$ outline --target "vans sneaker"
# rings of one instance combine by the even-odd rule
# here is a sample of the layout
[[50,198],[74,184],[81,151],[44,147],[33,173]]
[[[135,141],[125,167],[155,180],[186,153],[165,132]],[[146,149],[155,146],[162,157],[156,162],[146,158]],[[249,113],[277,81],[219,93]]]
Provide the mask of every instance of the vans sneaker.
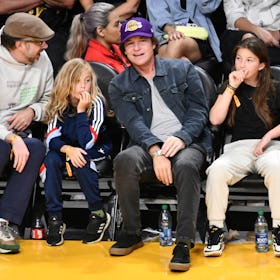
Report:
[[179,242],[176,246],[173,251],[173,257],[170,262],[169,265],[169,269],[172,271],[185,271],[189,270],[190,266],[190,259],[189,248],[187,244]]
[[207,244],[204,249],[204,256],[208,257],[209,256],[221,256],[224,249],[224,231],[220,228],[217,227],[213,225],[209,227],[208,235],[208,239]]
[[274,254],[276,257],[280,257],[280,227],[279,224],[277,228],[273,228],[272,232],[273,246]]
[[65,223],[63,223],[62,219],[55,216],[53,216],[49,218],[48,222],[48,226],[46,238],[47,245],[51,246],[55,246],[62,245],[64,242],[63,234],[65,233],[66,227]]
[[111,247],[109,251],[110,255],[115,256],[123,256],[127,255],[131,253],[135,250],[143,246],[144,246],[141,236],[139,236],[135,234],[129,234],[123,231],[122,231],[117,238],[117,242]]
[[83,239],[83,243],[89,244],[91,243],[95,243],[101,241],[105,232],[109,225],[111,220],[111,218],[109,214],[105,212],[105,216],[102,218],[92,213],[90,214],[88,226],[87,225],[86,233]]
[[0,224],[0,253],[4,254],[7,253],[18,253],[19,251],[19,244],[18,244],[11,228],[9,227],[8,222],[1,219]]

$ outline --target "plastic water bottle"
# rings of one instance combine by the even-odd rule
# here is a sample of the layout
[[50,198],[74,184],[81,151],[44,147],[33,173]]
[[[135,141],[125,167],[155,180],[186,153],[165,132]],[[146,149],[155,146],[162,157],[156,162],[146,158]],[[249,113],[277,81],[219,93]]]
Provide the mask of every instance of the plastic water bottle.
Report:
[[163,246],[170,246],[173,244],[172,237],[172,217],[169,211],[168,212],[168,207],[165,203],[163,206],[162,204],[162,210],[160,214],[159,221],[160,240],[160,245]]
[[262,210],[258,210],[258,216],[255,223],[255,243],[256,251],[259,252],[266,252],[269,250],[268,239],[268,225],[266,220],[264,216],[264,211]]

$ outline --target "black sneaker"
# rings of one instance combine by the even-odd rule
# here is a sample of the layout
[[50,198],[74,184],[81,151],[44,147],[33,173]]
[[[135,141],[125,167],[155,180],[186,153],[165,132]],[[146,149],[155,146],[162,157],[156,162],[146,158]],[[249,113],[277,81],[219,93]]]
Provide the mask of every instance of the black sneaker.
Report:
[[86,231],[86,233],[82,241],[87,244],[94,243],[101,241],[105,232],[109,225],[111,220],[111,218],[109,214],[105,212],[105,216],[102,218],[92,213],[91,213],[89,217],[89,222]]
[[65,223],[63,223],[62,219],[55,216],[51,217],[50,217],[48,221],[48,228],[46,237],[46,241],[49,246],[55,246],[62,245],[64,242],[63,234],[64,234],[66,227]]
[[185,271],[189,270],[190,266],[190,259],[189,248],[187,244],[180,242],[175,246],[175,247],[173,251],[173,256],[169,264],[169,269],[172,271]]
[[124,232],[121,232],[117,239],[117,242],[111,247],[109,251],[111,256],[124,256],[129,254],[135,250],[143,246],[144,244],[141,237],[135,234],[128,234]]
[[208,257],[209,256],[221,256],[224,249],[224,231],[220,228],[217,227],[213,225],[209,228],[208,233],[208,239],[207,244],[204,249],[204,256]]
[[273,228],[272,232],[273,246],[274,255],[277,257],[280,257],[280,227],[279,224],[277,228]]

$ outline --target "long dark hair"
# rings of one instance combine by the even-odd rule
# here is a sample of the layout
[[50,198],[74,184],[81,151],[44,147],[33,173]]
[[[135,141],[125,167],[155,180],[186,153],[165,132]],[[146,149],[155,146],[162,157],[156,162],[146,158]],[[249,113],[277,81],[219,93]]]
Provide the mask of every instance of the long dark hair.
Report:
[[[257,56],[260,62],[265,64],[264,68],[258,72],[258,84],[254,92],[253,97],[253,102],[256,113],[258,116],[264,123],[267,129],[272,128],[273,124],[273,118],[269,108],[268,101],[269,97],[273,96],[275,90],[273,82],[271,78],[271,73],[269,57],[266,45],[262,40],[256,37],[251,37],[242,41],[236,45],[233,51],[233,66],[238,50],[241,49],[246,49],[250,50],[253,54]],[[234,124],[234,119],[236,108],[232,100],[229,111],[227,122],[231,128]],[[238,88],[237,91],[238,94]]]

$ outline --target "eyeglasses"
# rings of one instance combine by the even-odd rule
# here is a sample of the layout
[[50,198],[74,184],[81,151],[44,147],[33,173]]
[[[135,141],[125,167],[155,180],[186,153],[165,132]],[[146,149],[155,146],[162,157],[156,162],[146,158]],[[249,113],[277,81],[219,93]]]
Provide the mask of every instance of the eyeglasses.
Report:
[[38,41],[32,40],[34,41],[26,41],[24,42],[31,43],[32,43],[36,45],[41,47],[42,46],[44,45],[45,41]]

